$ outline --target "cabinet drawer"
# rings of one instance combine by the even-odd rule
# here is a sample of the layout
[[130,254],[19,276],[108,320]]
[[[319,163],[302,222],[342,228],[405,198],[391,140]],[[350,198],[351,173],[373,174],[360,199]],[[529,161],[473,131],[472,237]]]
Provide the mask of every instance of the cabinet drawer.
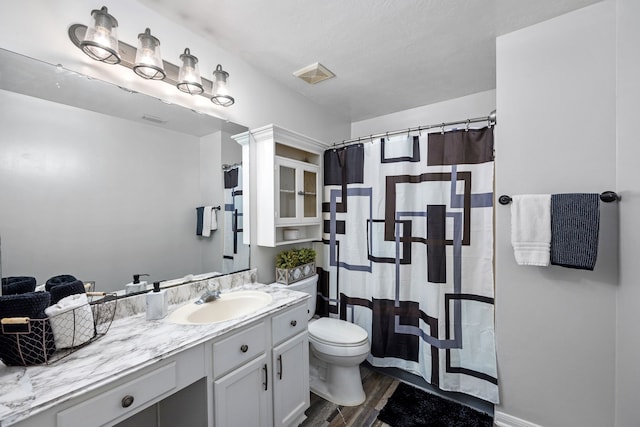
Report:
[[57,427],[78,427],[88,425],[89,419],[91,425],[102,425],[129,413],[133,414],[144,404],[176,387],[176,361],[151,372],[68,409],[57,413]]
[[278,315],[274,316],[272,322],[272,340],[274,346],[295,335],[306,330],[308,319],[308,306],[305,300],[305,303]]
[[244,364],[260,354],[264,353],[266,349],[266,326],[264,321],[241,332],[237,332],[228,338],[224,339],[213,344],[213,369],[214,379],[235,368]]

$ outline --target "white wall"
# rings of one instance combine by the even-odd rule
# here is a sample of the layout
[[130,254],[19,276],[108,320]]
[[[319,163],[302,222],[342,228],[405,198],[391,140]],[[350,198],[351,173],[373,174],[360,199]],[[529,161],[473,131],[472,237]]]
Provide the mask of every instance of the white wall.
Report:
[[[206,202],[222,203],[219,135],[213,146],[218,152],[212,156],[202,155],[199,138],[5,91],[0,91],[0,126],[2,133],[0,144],[0,230],[2,234],[2,275],[34,275],[41,284],[52,276],[65,273],[72,274],[83,280],[95,280],[100,290],[121,290],[134,273],[152,273],[150,280],[170,279],[211,270],[213,265],[203,265],[201,255],[212,242],[195,236],[195,207]],[[203,170],[210,170],[220,187],[208,186],[209,200],[201,199],[200,178],[201,164]]]
[[[352,123],[351,128],[351,139],[363,136],[397,130],[460,120],[465,120],[469,118],[488,116],[495,108],[495,90],[490,90],[429,105],[419,107]],[[481,122],[472,126],[482,126]]]
[[124,67],[102,64],[90,59],[72,44],[67,35],[67,28],[73,23],[88,24],[91,10],[100,8],[103,4],[85,0],[25,0],[18,2],[0,2],[0,47],[54,64],[62,64],[67,68],[114,83],[253,128],[274,123],[324,141],[335,141],[345,138],[349,131],[349,120],[311,102],[307,99],[262,74],[237,57],[198,35],[188,28],[179,26],[138,2],[129,0],[110,0],[107,5],[110,11],[119,22],[118,35],[120,40],[135,46],[137,42],[137,36],[148,26],[161,42],[161,50],[165,60],[177,64],[186,46],[198,57],[201,73],[208,79],[218,63],[230,74],[230,82],[236,102],[234,106],[227,108],[217,107],[204,97],[191,97],[164,83],[143,80]]
[[[600,3],[501,37],[497,38],[497,99],[498,125],[496,129],[496,194],[599,192],[616,188],[615,4],[612,0]],[[614,425],[614,413],[616,326],[616,295],[618,288],[617,213],[622,204],[601,204],[600,243],[597,263],[594,272],[551,266],[547,268],[516,266],[510,242],[510,213],[508,207],[496,206],[496,325],[499,378],[502,404],[496,407],[497,417],[505,415],[546,427],[563,426],[600,427]]]
[[640,15],[640,3],[636,0],[617,0],[617,7],[617,122],[617,187],[623,198],[620,204],[620,280],[617,298],[616,385],[616,425],[620,427],[637,426],[640,421],[640,406],[638,402],[638,387],[640,383],[640,337],[638,333],[638,314],[640,302],[640,264],[637,257],[640,252],[640,228],[637,223],[640,216],[640,170],[637,161],[640,151],[637,125],[640,112],[640,27],[637,20]]

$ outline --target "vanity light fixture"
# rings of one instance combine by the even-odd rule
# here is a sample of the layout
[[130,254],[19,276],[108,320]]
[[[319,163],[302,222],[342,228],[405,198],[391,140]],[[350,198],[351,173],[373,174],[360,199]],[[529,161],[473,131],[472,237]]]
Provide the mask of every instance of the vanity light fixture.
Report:
[[95,60],[111,64],[118,64],[121,60],[118,51],[118,45],[117,32],[118,22],[113,16],[109,14],[106,5],[99,10],[93,10],[91,13],[91,20],[90,24],[87,28],[83,39],[80,43],[80,47],[83,52]]
[[117,20],[108,13],[107,6],[102,8],[91,12],[92,19],[89,27],[79,24],[72,24],[68,30],[69,37],[73,44],[94,60],[100,61],[108,64],[117,64],[133,70],[136,74],[146,79],[157,80],[176,86],[180,91],[194,95],[198,95],[209,98],[214,104],[226,107],[233,105],[235,101],[229,91],[229,74],[219,63],[213,73],[213,81],[201,77],[199,72],[198,58],[191,54],[188,48],[180,55],[181,67],[162,60],[160,53],[160,41],[152,35],[148,28],[138,36],[138,44],[137,48],[117,39],[116,30],[118,26]]
[[190,49],[186,48],[184,52],[180,57],[182,64],[180,68],[179,73],[177,88],[182,91],[194,95],[198,95],[203,93],[204,91],[198,65],[198,58],[190,54]]
[[136,53],[135,63],[133,67],[134,72],[141,77],[152,80],[161,80],[165,78],[166,74],[164,70],[160,50],[160,42],[156,37],[152,36],[149,28],[146,28],[144,33],[138,34],[138,47]]
[[213,73],[213,93],[211,99],[212,102],[218,105],[224,106],[228,106],[233,105],[235,101],[234,98],[229,95],[229,88],[228,83],[229,73],[223,70],[221,65],[219,63]]

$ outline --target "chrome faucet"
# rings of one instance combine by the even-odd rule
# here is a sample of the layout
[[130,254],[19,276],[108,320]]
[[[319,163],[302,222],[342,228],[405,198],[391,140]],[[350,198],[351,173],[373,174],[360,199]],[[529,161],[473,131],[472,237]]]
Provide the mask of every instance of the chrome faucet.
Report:
[[208,290],[201,295],[195,302],[195,304],[200,305],[204,303],[207,303],[216,300],[221,297],[220,296],[220,291],[216,289],[214,290]]

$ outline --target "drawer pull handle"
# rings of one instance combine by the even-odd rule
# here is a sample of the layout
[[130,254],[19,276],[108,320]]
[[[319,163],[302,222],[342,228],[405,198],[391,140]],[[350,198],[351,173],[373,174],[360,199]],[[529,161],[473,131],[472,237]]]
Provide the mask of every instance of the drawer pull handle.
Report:
[[240,347],[241,352],[246,353],[248,350],[248,345],[244,344]]
[[130,395],[126,395],[128,396],[123,397],[121,403],[123,408],[127,408],[130,406],[131,406],[134,401],[134,397]]
[[293,327],[297,326],[297,320],[292,320],[290,323],[291,326]]
[[282,378],[283,370],[282,359],[282,355],[279,355],[278,357],[279,369],[278,376],[281,381]]

